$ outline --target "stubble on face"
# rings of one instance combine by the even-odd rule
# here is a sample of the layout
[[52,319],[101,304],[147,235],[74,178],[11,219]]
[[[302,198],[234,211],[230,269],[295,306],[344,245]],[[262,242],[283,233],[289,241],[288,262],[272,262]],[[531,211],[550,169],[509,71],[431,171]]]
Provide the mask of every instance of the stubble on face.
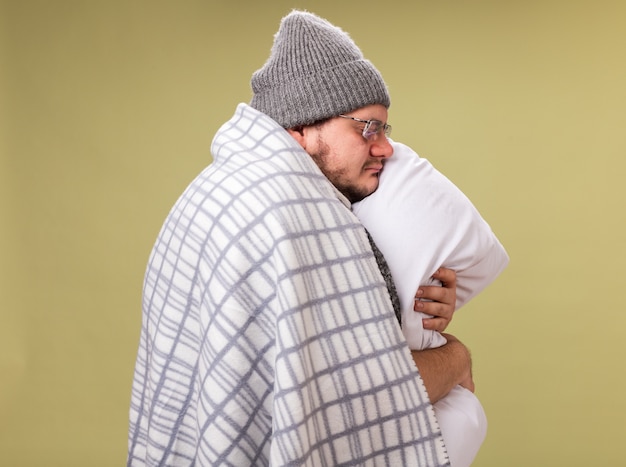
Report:
[[331,158],[331,150],[329,146],[324,140],[321,134],[318,134],[317,141],[317,146],[318,150],[310,155],[324,174],[329,180],[351,203],[355,203],[370,195],[374,191],[366,187],[358,186],[356,182],[351,180],[347,168],[332,167]]

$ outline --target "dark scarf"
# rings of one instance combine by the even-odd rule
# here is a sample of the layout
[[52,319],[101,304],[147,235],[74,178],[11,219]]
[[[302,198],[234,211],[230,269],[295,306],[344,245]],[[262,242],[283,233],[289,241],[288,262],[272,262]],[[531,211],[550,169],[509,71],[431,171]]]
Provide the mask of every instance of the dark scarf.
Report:
[[376,245],[373,239],[367,230],[366,230],[368,238],[380,271],[385,281],[391,300],[397,320],[401,325],[401,309],[398,294],[388,265],[382,253]]

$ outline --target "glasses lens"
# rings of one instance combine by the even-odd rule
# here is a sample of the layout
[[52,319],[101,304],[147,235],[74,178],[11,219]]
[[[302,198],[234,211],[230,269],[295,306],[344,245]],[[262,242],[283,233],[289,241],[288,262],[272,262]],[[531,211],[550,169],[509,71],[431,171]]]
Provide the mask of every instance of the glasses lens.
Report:
[[363,131],[363,136],[367,139],[371,139],[376,137],[380,133],[383,128],[382,122],[375,120],[371,120],[367,122],[367,123]]
[[388,137],[390,136],[392,128],[391,125],[385,124],[383,122],[376,120],[371,120],[367,122],[365,127],[363,131],[363,135],[367,140],[375,139],[379,134],[384,132],[384,134]]

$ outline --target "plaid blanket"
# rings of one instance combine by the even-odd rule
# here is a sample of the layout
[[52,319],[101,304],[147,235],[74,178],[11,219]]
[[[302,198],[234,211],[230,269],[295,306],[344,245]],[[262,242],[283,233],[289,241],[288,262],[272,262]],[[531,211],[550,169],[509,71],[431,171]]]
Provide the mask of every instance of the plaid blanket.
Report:
[[187,188],[166,219],[150,257],[144,284],[142,327],[131,398],[128,465],[399,465],[448,466],[448,457],[434,412],[393,312],[388,293],[362,225],[352,213],[348,201],[332,186],[293,138],[273,120],[242,103],[232,118],[217,132],[212,145],[214,160]]

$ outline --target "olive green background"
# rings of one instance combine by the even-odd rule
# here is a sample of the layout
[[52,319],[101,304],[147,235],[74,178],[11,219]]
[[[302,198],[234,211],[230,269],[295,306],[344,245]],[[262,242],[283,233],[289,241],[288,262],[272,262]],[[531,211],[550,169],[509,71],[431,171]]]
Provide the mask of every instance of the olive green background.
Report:
[[127,419],[131,379],[139,333],[141,288],[147,258],[165,215],[186,185],[210,160],[209,148],[213,134],[241,102],[250,101],[249,75],[265,62],[281,17],[293,7],[310,9],[347,30],[387,79],[392,98],[390,113],[394,139],[407,143],[455,182],[474,202],[509,251],[511,265],[493,285],[458,313],[449,329],[468,344],[473,352],[477,392],[489,416],[489,434],[474,466],[626,466],[626,436],[624,266],[626,259],[626,1],[591,1],[275,1],[12,1],[0,3],[0,466],[119,466],[125,463]]

